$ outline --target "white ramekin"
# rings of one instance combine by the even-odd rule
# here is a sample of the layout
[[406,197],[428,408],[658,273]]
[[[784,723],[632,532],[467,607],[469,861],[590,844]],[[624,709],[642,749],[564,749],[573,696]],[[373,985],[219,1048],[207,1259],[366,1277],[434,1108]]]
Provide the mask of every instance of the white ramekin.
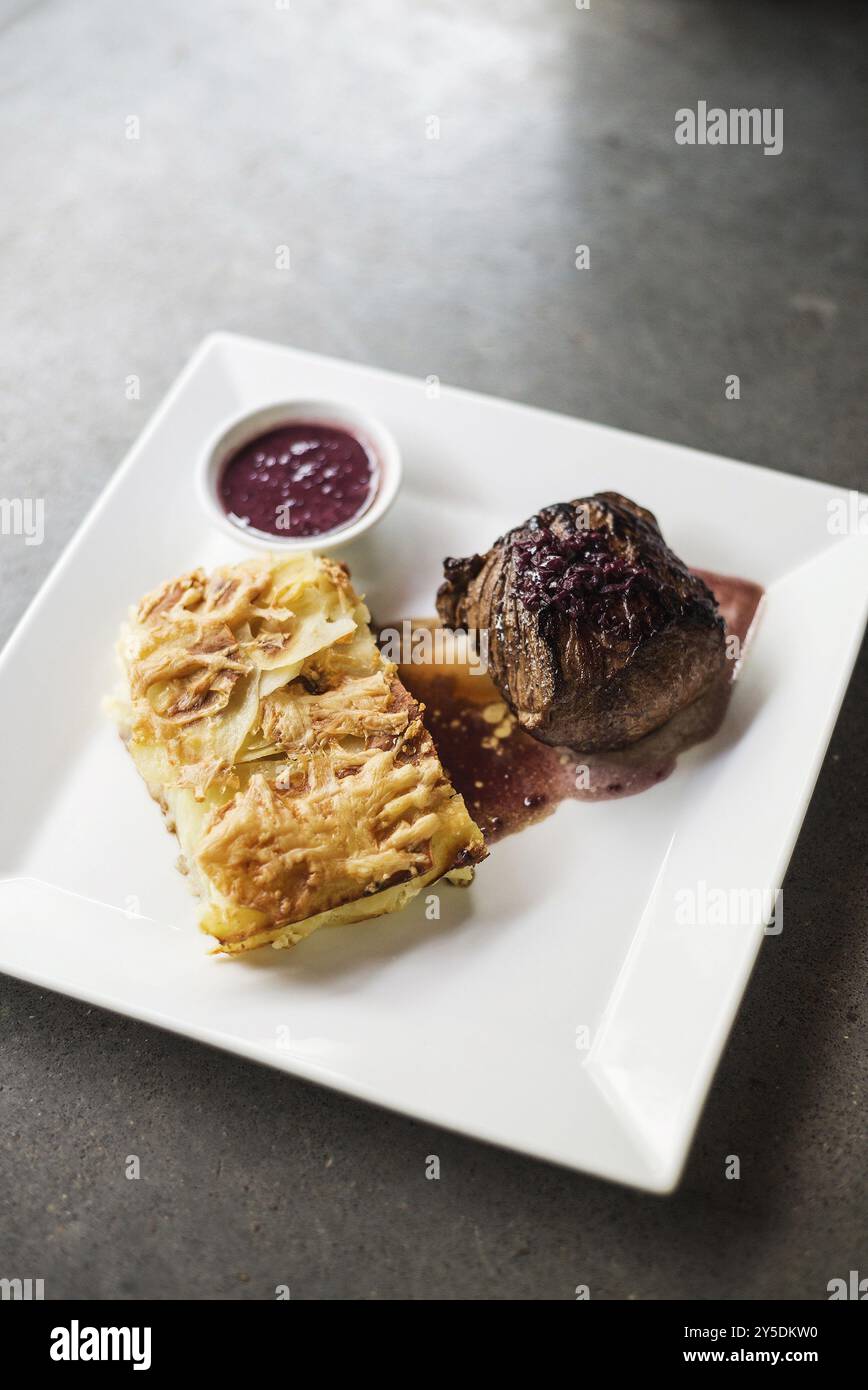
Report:
[[[208,440],[198,459],[197,480],[200,499],[212,523],[233,537],[258,549],[293,551],[322,550],[334,545],[343,545],[365,532],[379,521],[394,501],[401,481],[402,467],[399,449],[391,432],[375,418],[345,403],[331,400],[294,399],[276,403],[237,415],[222,424]],[[378,469],[377,488],[367,508],[345,524],[328,532],[308,537],[274,534],[232,521],[223,507],[218,492],[218,483],[224,465],[235,452],[258,435],[285,424],[301,421],[341,428],[359,439],[374,456]]]

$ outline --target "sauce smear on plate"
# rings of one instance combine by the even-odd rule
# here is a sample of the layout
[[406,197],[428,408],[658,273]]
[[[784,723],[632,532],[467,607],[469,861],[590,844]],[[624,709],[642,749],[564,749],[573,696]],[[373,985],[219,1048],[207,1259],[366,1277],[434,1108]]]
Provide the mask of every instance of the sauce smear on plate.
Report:
[[[547,817],[565,799],[602,800],[634,795],[665,779],[673,771],[679,754],[717,733],[726,712],[739,661],[744,655],[763,594],[762,587],[750,581],[695,570],[714,592],[728,633],[738,638],[738,659],[733,660],[720,683],[657,730],[625,749],[599,753],[587,753],[544,745],[520,729],[488,674],[472,674],[470,665],[409,663],[400,667],[401,679],[413,695],[426,705],[425,719],[445,769],[489,843]],[[437,628],[437,620],[414,620],[414,627]]]

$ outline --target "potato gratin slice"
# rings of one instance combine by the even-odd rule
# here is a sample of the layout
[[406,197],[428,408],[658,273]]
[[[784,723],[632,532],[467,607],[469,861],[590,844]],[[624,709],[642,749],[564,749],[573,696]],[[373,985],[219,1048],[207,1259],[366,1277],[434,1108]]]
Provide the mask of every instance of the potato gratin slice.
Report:
[[268,944],[291,946],[322,926],[351,923],[397,910],[424,887],[444,875],[465,880],[486,851],[481,833],[449,781],[422,720],[422,710],[381,655],[369,630],[369,615],[340,564],[306,553],[285,558],[268,555],[207,573],[198,568],[164,584],[141,601],[122,631],[119,652],[126,682],[112,708],[132,757],[181,844],[181,865],[205,904],[201,925],[230,954]]

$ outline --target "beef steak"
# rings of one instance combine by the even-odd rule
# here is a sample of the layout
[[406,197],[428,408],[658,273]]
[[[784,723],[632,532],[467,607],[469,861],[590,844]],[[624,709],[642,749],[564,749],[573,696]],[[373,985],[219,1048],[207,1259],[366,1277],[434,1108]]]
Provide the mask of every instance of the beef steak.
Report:
[[486,554],[444,561],[445,580],[438,592],[437,609],[445,626],[488,631],[489,673],[524,729],[543,742],[591,752],[626,747],[656,729],[705,692],[725,669],[725,631],[712,592],[667,548],[653,514],[617,493],[607,492],[545,508],[495,542]]

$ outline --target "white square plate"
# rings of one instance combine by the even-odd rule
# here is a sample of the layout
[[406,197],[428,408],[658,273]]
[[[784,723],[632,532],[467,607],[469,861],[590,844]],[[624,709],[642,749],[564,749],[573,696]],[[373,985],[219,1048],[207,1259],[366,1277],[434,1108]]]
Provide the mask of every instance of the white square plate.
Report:
[[[829,535],[827,503],[844,495],[828,487],[532,409],[445,388],[431,400],[422,382],[221,333],[203,343],[50,577],[0,659],[0,727],[4,732],[2,795],[7,821],[0,858],[0,970],[446,1126],[639,1187],[666,1192],[677,1182],[697,1118],[763,935],[762,912],[740,926],[678,926],[675,894],[703,882],[728,889],[775,890],[781,883],[856,655],[868,607],[868,545],[863,537]],[[605,489],[620,490],[654,511],[672,548],[693,565],[760,581],[767,589],[766,608],[719,736],[681,759],[673,776],[649,792],[620,802],[563,804],[552,818],[495,845],[470,891],[443,890],[441,921],[427,922],[421,901],[394,917],[319,933],[296,950],[229,959],[212,957],[162,821],[99,703],[114,679],[113,646],[126,607],[160,580],[195,564],[212,565],[247,553],[210,527],[196,497],[192,465],[203,440],[231,413],[286,396],[338,397],[380,416],[396,434],[406,462],[403,491],[387,519],[345,553],[374,611],[417,616],[431,612],[443,556],[483,549],[501,532],[544,504]]]

